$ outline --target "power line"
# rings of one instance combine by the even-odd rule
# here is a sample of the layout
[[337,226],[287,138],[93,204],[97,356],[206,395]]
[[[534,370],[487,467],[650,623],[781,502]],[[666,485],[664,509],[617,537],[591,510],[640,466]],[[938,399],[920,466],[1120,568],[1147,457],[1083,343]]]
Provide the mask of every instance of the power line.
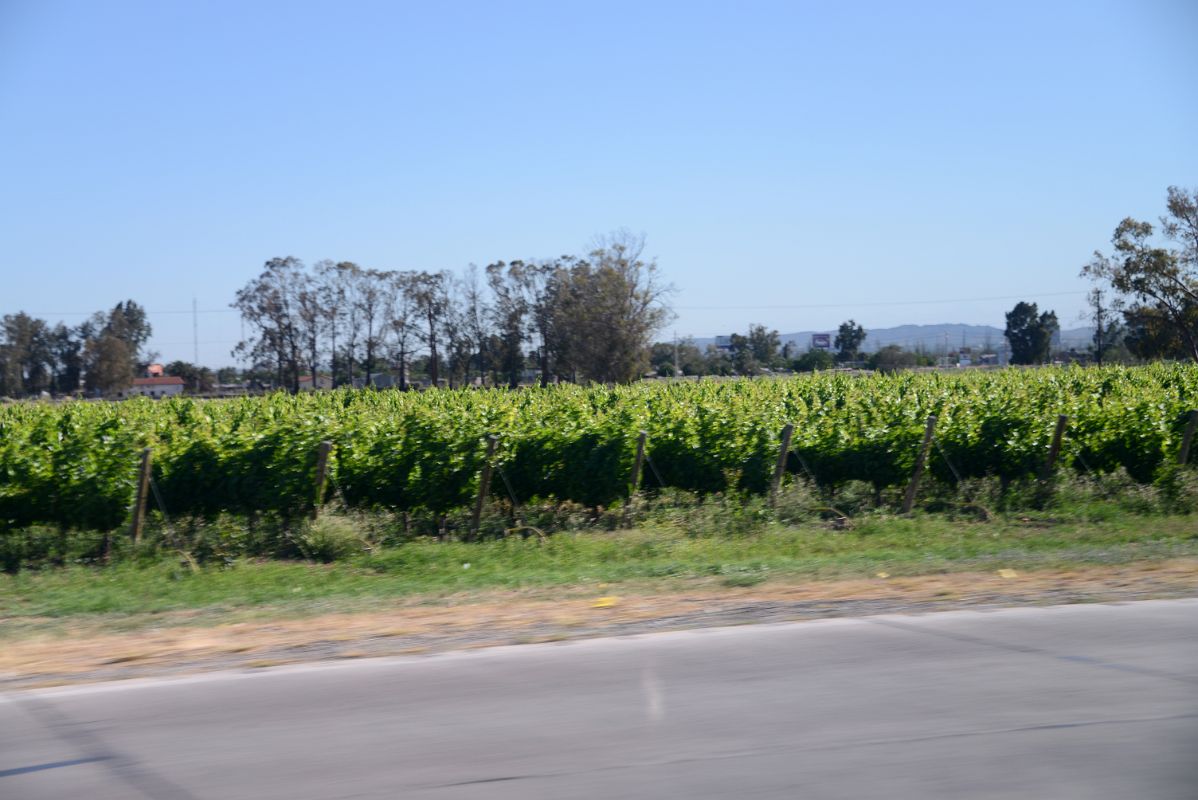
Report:
[[[216,314],[229,313],[239,313],[239,309],[189,309],[185,310],[174,310],[144,311],[148,315]],[[24,312],[31,316],[40,317],[67,316],[90,316],[98,312],[95,310],[83,312],[79,311],[67,312],[60,311],[46,312]]]
[[194,345],[211,345],[234,344],[238,343],[238,340],[205,340],[194,342],[192,340],[163,342],[151,338],[151,343],[157,346],[175,346]]
[[1086,291],[1066,291],[1062,292],[1027,292],[1017,295],[924,300],[884,301],[858,302],[852,301],[837,303],[813,304],[758,305],[725,306],[721,305],[701,306],[673,306],[678,310],[781,310],[895,306],[943,304],[1024,299],[1028,297],[1040,298],[1047,297],[1085,295]]
[[[945,304],[971,302],[1018,300],[1030,297],[1039,298],[1046,297],[1075,296],[1087,294],[1084,290],[1049,292],[1026,292],[1011,295],[980,297],[886,301],[849,301],[833,303],[744,305],[686,305],[672,306],[678,310],[776,310],[869,307]],[[216,309],[146,310],[146,315],[223,314],[237,314],[240,310],[234,308]],[[59,316],[91,316],[97,312],[93,311],[51,311],[25,312],[32,316],[44,317]]]

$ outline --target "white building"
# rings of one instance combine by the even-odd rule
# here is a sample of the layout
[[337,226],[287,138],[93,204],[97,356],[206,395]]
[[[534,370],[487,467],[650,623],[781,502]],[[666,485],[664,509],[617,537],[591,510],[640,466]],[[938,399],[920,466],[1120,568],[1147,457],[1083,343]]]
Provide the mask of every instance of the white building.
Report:
[[183,378],[176,376],[161,376],[155,377],[137,378],[133,380],[132,386],[118,392],[118,398],[123,399],[138,396],[157,398],[172,397],[182,394],[185,384]]

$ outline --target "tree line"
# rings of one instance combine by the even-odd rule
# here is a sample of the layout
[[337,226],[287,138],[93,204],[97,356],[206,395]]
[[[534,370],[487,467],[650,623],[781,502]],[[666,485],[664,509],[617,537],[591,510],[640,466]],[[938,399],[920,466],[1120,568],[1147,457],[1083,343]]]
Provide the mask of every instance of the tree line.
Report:
[[[782,344],[779,332],[760,324],[751,324],[746,333],[731,333],[725,346],[710,345],[701,350],[692,338],[671,342],[658,342],[652,345],[650,355],[653,372],[659,376],[750,376],[768,372],[787,371],[806,372],[831,368],[837,364],[869,366],[876,362],[874,358],[865,359],[860,349],[867,335],[863,327],[851,318],[841,324],[833,342],[834,352],[815,348],[802,352],[792,340]],[[889,356],[895,348],[883,348]],[[912,353],[911,366],[918,365]]]
[[60,323],[53,325],[23,312],[5,315],[0,323],[0,396],[28,396],[46,393],[68,395],[77,393],[81,386],[90,392],[105,393],[128,386],[145,362],[152,359],[153,354],[141,354],[152,332],[145,310],[132,299],[118,303],[109,311],[96,313],[76,327]]
[[[166,365],[166,374],[183,377],[190,392],[204,391],[249,375],[264,383],[296,391],[305,377],[316,387],[325,375],[333,385],[372,384],[382,373],[398,372],[397,385],[407,389],[417,372],[433,385],[483,384],[517,386],[531,374],[543,385],[556,381],[627,382],[649,372],[665,375],[752,375],[768,370],[810,371],[847,363],[888,370],[933,363],[929,356],[891,345],[865,359],[859,351],[867,332],[852,319],[840,324],[832,352],[817,349],[799,354],[791,343],[780,345],[778,332],[757,324],[731,336],[728,347],[700,349],[691,341],[652,342],[671,315],[667,302],[672,288],[662,283],[655,261],[644,257],[644,238],[622,231],[597,239],[587,253],[544,260],[495,261],[481,270],[472,266],[459,275],[449,271],[381,270],[327,260],[308,266],[294,257],[273,258],[237,294],[233,304],[251,332],[233,352],[251,364],[241,375],[229,367],[218,371],[180,361]],[[1087,304],[1095,333],[1089,355],[1096,362],[1173,359],[1198,361],[1198,191],[1170,186],[1159,225],[1126,217],[1115,229],[1110,253],[1096,252],[1080,273],[1094,283]],[[52,324],[20,311],[0,318],[0,396],[110,392],[126,387],[155,355],[142,352],[152,332],[144,308],[129,299],[76,325]],[[1059,324],[1055,313],[1021,301],[1007,314],[1005,334],[1015,365],[1049,361]]]
[[546,260],[495,261],[481,270],[472,265],[459,276],[450,271],[381,270],[329,259],[308,265],[293,256],[267,260],[261,273],[239,290],[233,304],[250,330],[233,354],[248,359],[255,369],[270,371],[279,386],[297,392],[305,378],[317,387],[325,374],[333,385],[374,385],[382,373],[396,372],[398,389],[409,388],[417,361],[431,386],[477,384],[518,386],[532,369],[542,385],[561,380],[615,383],[635,380],[649,367],[649,343],[671,314],[666,302],[671,288],[661,282],[656,262],[644,256],[644,238],[622,231],[599,238],[585,256],[568,255]]
[[[1080,274],[1094,282],[1087,298],[1087,316],[1094,330],[1088,353],[1066,355],[1084,357],[1096,363],[1153,361],[1162,359],[1198,361],[1198,191],[1169,186],[1166,192],[1166,213],[1159,218],[1159,225],[1126,217],[1113,231],[1111,253],[1095,252]],[[746,334],[733,334],[726,348],[709,347],[702,353],[690,339],[675,343],[660,342],[653,346],[652,361],[659,375],[757,374],[766,370],[788,369],[798,371],[829,368],[837,363],[853,363],[873,369],[889,370],[934,364],[929,356],[890,345],[864,359],[858,351],[866,332],[851,319],[841,324],[835,340],[835,353],[814,349],[796,356],[790,343],[780,348],[778,331],[752,324]],[[1036,303],[1020,301],[1006,314],[1004,335],[1010,350],[1010,363],[1018,365],[1043,364],[1054,359],[1053,340],[1061,329],[1055,310],[1040,311]]]

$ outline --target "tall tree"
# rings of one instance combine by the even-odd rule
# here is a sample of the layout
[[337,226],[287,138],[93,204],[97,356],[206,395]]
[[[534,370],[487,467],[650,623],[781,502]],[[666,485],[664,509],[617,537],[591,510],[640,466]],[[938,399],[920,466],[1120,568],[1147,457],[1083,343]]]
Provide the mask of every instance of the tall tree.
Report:
[[[1123,343],[1131,354],[1138,358],[1146,360],[1172,359],[1185,360],[1191,357],[1186,343],[1179,334],[1179,326],[1157,308],[1136,304],[1123,310],[1124,332]],[[1187,322],[1198,329],[1198,304],[1187,311]]]
[[707,374],[707,367],[703,354],[695,344],[693,339],[688,337],[677,341],[654,343],[651,348],[650,359],[654,371],[661,377],[672,377],[676,375],[675,364],[678,368],[678,374],[691,376]]
[[762,325],[750,325],[748,336],[748,342],[756,360],[764,366],[771,367],[775,365],[779,358],[780,336],[777,330],[771,330]]
[[762,325],[751,324],[747,335],[734,334],[730,336],[732,362],[737,372],[743,375],[753,375],[776,364],[779,359],[780,336],[776,330],[771,330]]
[[181,377],[185,384],[185,391],[189,393],[202,393],[212,391],[216,382],[214,374],[210,368],[182,361],[173,361],[164,367],[165,375]]
[[863,327],[851,319],[841,323],[834,341],[834,345],[838,352],[836,359],[841,362],[858,361],[860,348],[867,336]]
[[1043,363],[1050,357],[1052,338],[1060,328],[1054,311],[1039,312],[1036,304],[1020,301],[1006,316],[1006,324],[1005,335],[1011,347],[1011,362],[1020,365]]
[[554,356],[550,341],[554,323],[553,297],[555,282],[561,276],[567,275],[578,259],[573,256],[563,256],[552,260],[525,263],[521,279],[529,309],[529,337],[535,347],[541,387],[548,386],[555,372]]
[[[119,301],[109,313],[102,332],[115,336],[125,342],[132,361],[136,364],[142,355],[142,350],[152,334],[152,328],[148,321],[145,309],[133,300]],[[146,361],[151,360],[147,353]]]
[[480,377],[484,374],[487,367],[487,345],[491,331],[480,272],[475,264],[470,264],[463,277],[457,284],[458,307],[463,338],[470,342],[469,347],[470,352],[467,373],[468,379],[471,366],[476,369]]
[[301,343],[302,370],[310,375],[312,388],[316,389],[319,385],[318,376],[321,357],[323,336],[327,327],[326,292],[317,275],[302,272],[297,278],[292,290],[295,300],[297,335]]
[[[92,392],[108,393],[126,388],[143,365],[154,358],[157,354],[141,352],[153,332],[143,308],[133,300],[127,300],[116,305],[109,312],[98,312],[79,326],[75,332],[79,343],[85,387]],[[67,342],[63,346],[69,351],[71,347]]]
[[53,356],[49,329],[43,320],[32,317],[24,312],[4,316],[0,328],[0,395],[25,395],[34,394],[51,388]]
[[329,339],[329,365],[333,386],[339,385],[338,356],[337,342],[344,314],[345,292],[337,266],[332,260],[326,259],[314,264],[314,277],[323,319],[323,329]]
[[1131,301],[1128,311],[1134,316],[1150,318],[1171,328],[1175,337],[1183,344],[1186,357],[1198,362],[1198,267],[1198,190],[1185,190],[1172,186],[1167,189],[1166,215],[1160,218],[1162,234],[1174,247],[1161,246],[1153,241],[1155,229],[1151,223],[1125,218],[1116,228],[1112,238],[1113,252],[1108,255],[1095,251],[1092,261],[1082,269],[1082,274],[1110,286]]
[[105,331],[98,336],[87,340],[84,347],[85,361],[87,365],[85,385],[88,390],[102,394],[108,394],[130,386],[134,377],[134,365],[135,357],[126,340],[110,332]]
[[738,375],[756,375],[760,370],[760,365],[756,358],[748,337],[738,333],[732,333],[729,337],[729,353],[733,367]]
[[423,322],[421,336],[428,351],[428,373],[431,386],[435,388],[439,385],[440,373],[440,355],[439,346],[444,323],[444,318],[448,311],[450,300],[448,292],[451,275],[447,272],[421,272],[414,275],[411,284],[412,299],[417,314]]
[[[362,268],[352,262],[342,261],[332,265],[323,276],[330,293],[334,299],[335,329],[342,331],[345,343],[339,357],[334,353],[334,375],[337,376],[336,365],[339,364],[344,367],[341,382],[353,385],[356,357],[362,329],[358,293],[360,288]],[[335,376],[334,383],[339,383]]]
[[391,345],[391,358],[397,363],[399,370],[399,389],[405,391],[409,388],[409,367],[419,326],[414,296],[416,273],[409,271],[392,273],[389,281],[386,308],[386,316],[388,321]]
[[83,357],[83,341],[76,331],[59,322],[49,334],[50,347],[54,360],[54,392],[66,395],[73,394],[79,391],[84,366]]
[[299,392],[299,379],[302,367],[302,349],[301,328],[294,288],[303,283],[303,263],[294,257],[272,259],[266,262],[262,273],[237,292],[236,300],[232,305],[240,311],[243,320],[251,326],[256,334],[237,345],[233,354],[248,354],[257,361],[273,365],[279,386],[285,386],[293,392]]
[[382,351],[386,329],[384,316],[394,277],[393,273],[367,269],[357,271],[356,278],[356,290],[354,294],[358,318],[361,322],[363,330],[363,353],[362,364],[365,373],[364,380],[364,387],[372,386],[372,378],[377,372],[379,355]]
[[664,302],[672,288],[661,283],[655,261],[643,259],[644,238],[620,231],[596,240],[594,248],[586,260],[578,260],[556,271],[549,282],[548,299],[551,321],[547,346],[563,363],[589,380],[604,383],[628,382],[643,375],[649,364],[649,348],[653,335],[663,327],[672,313]]
[[491,310],[492,324],[497,334],[490,346],[497,369],[504,377],[511,389],[519,385],[524,366],[523,351],[530,331],[529,316],[532,309],[528,293],[525,265],[520,260],[509,263],[499,261],[486,266],[487,279],[494,301]]

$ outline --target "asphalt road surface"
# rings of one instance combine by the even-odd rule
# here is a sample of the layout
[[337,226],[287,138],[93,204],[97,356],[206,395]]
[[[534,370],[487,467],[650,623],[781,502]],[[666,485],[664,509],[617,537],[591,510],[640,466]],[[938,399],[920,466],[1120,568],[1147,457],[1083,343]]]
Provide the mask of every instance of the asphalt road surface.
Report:
[[135,681],[0,695],[0,799],[55,798],[254,798],[555,798],[1072,798],[1130,800],[1198,798],[1198,599],[1110,605],[879,617],[743,627],[219,674],[160,681]]

